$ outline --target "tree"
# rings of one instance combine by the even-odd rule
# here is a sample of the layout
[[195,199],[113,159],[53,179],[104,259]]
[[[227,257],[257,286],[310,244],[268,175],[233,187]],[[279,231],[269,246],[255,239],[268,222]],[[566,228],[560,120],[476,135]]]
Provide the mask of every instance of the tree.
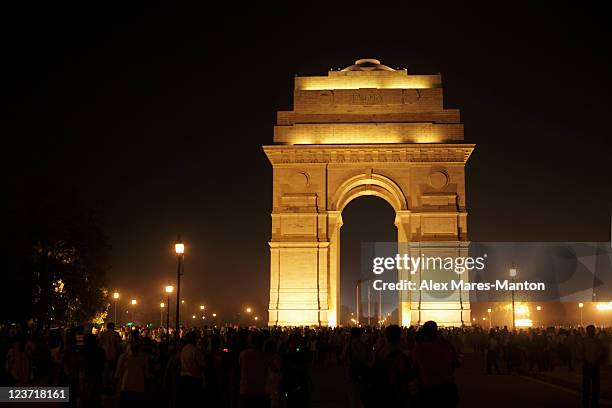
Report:
[[65,324],[91,321],[96,314],[104,311],[107,306],[105,299],[105,278],[108,265],[110,246],[107,238],[98,225],[94,212],[82,206],[77,193],[72,189],[53,186],[39,186],[29,184],[27,192],[21,187],[12,195],[6,212],[9,216],[8,226],[13,239],[9,245],[7,281],[5,287],[12,288],[12,292],[17,295],[10,304],[6,305],[8,312],[2,320],[23,321],[31,319],[43,324]]

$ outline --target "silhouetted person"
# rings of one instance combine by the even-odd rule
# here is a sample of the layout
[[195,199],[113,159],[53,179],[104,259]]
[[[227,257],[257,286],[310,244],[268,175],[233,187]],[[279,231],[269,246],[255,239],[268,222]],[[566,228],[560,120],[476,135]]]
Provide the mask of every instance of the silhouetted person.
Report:
[[21,386],[25,386],[29,384],[31,372],[31,358],[28,351],[26,349],[26,336],[20,333],[16,337],[13,347],[9,349],[7,356],[7,369],[12,381],[12,385]]
[[491,330],[487,344],[486,364],[487,368],[487,373],[490,374],[492,373],[492,367],[494,367],[497,374],[500,374],[500,370],[498,365],[499,353],[499,341],[495,338],[495,333]]
[[180,398],[182,402],[181,406],[191,406],[199,402],[202,385],[203,371],[205,362],[203,353],[196,345],[196,333],[192,331],[184,335],[185,344],[180,353],[180,361],[181,365],[179,386],[180,394]]
[[83,366],[81,369],[80,389],[79,396],[80,394],[79,407],[99,407],[101,402],[101,397],[103,380],[103,376],[105,365],[105,353],[103,349],[98,346],[96,336],[88,332],[84,337],[85,344],[83,348]]
[[110,322],[106,324],[107,330],[102,332],[98,336],[98,341],[105,353],[105,365],[103,383],[105,391],[109,394],[113,394],[113,383],[112,379],[115,372],[118,358],[122,351],[121,339],[118,333],[116,332],[114,323]]
[[410,388],[410,383],[413,377],[410,359],[406,353],[400,348],[401,328],[397,325],[390,325],[385,330],[385,345],[377,352],[374,367],[374,391],[367,402],[368,406],[383,406],[404,407],[409,406],[411,401]]
[[458,391],[454,379],[454,369],[459,366],[455,350],[449,342],[438,337],[437,324],[433,321],[428,321],[422,326],[420,340],[417,344],[413,353],[413,360],[420,384],[419,400],[422,406],[433,407],[457,407],[459,400]]
[[286,407],[307,407],[310,403],[310,388],[311,382],[308,367],[308,351],[306,350],[299,334],[294,332],[289,335],[288,341],[284,345],[284,349],[282,355],[282,367],[281,371],[282,381],[282,388],[286,398]]
[[270,354],[263,351],[263,338],[259,332],[255,331],[249,335],[248,342],[248,348],[242,351],[239,356],[240,376],[240,406],[243,408],[266,408],[270,406],[270,397],[266,388],[268,376],[268,372],[271,362],[271,358]]
[[130,407],[143,406],[145,402],[145,381],[149,374],[148,357],[141,352],[140,339],[136,331],[132,331],[132,339],[127,351],[120,355],[117,364],[117,370],[114,377],[119,381],[120,401],[120,407]]
[[351,407],[360,407],[360,399],[364,398],[365,387],[367,386],[368,376],[369,353],[368,346],[361,340],[361,328],[357,327],[353,327],[350,331],[351,337],[343,352],[343,359],[347,364],[347,370],[349,382],[349,403]]
[[586,327],[587,337],[583,340],[581,348],[582,368],[583,383],[582,386],[582,393],[583,407],[590,408],[598,406],[600,390],[600,367],[606,356],[605,349],[601,341],[595,337],[595,326],[591,325]]

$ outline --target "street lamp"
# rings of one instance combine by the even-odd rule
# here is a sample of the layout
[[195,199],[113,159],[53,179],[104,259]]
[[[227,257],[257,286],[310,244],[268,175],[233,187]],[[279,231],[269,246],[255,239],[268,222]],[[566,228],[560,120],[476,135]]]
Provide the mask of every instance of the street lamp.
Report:
[[114,292],[113,294],[114,304],[114,324],[117,325],[117,304],[119,297],[120,296],[118,292]]
[[509,269],[509,274],[512,279],[513,284],[512,287],[512,322],[513,332],[515,329],[515,285],[514,285],[518,272],[517,270],[514,266]]
[[200,305],[200,310],[204,310],[205,308],[205,306],[204,305]]
[[[133,310],[132,316],[132,320],[136,325],[136,312],[137,311]],[[136,306],[137,304],[137,300],[132,298],[130,303],[132,306]]]
[[491,330],[492,326],[492,320],[491,316],[492,310],[493,309],[489,308],[487,310],[489,317],[489,327]]
[[217,317],[217,314],[216,313],[212,313],[212,317]]
[[180,234],[179,236],[178,234],[177,241],[175,244],[175,252],[177,256],[177,281],[176,302],[177,300],[176,315],[175,330],[177,334],[179,333],[180,323],[179,325],[180,319],[180,279],[183,272],[183,260],[185,249],[185,247],[181,240]]
[[166,315],[166,334],[168,341],[169,339],[169,325],[170,305],[170,297],[174,290],[174,288],[172,285],[168,285],[165,287],[165,291],[167,294],[167,303],[168,305]]
[[165,307],[165,303],[163,302],[161,302],[160,305],[160,327],[163,327],[163,311]]
[[584,305],[581,301],[578,305],[578,306],[580,310],[580,325],[582,328],[583,324],[583,309]]
[[246,313],[251,313],[252,312],[252,308],[251,307],[247,307],[246,309]]

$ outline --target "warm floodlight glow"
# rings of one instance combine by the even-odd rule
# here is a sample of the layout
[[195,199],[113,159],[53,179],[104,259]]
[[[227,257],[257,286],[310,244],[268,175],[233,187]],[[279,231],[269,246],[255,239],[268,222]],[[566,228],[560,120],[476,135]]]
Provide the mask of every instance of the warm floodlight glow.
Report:
[[165,307],[165,303],[163,302],[161,302],[160,305],[161,308],[164,308]]
[[247,307],[246,310],[247,313],[251,313],[252,312],[252,308],[251,307]]
[[596,309],[600,311],[608,311],[612,310],[612,302],[608,302],[610,303],[599,303],[596,305]]
[[584,306],[584,305],[581,301],[578,305],[579,308],[583,308]]
[[438,75],[407,75],[405,69],[393,72],[385,72],[380,75],[347,75],[343,72],[330,72],[327,77],[321,76],[313,76],[297,77],[295,83],[296,89],[303,90],[329,90],[358,89],[362,88],[369,89],[375,88],[380,89],[415,89],[434,88],[440,86],[440,79]]
[[184,254],[185,251],[185,247],[183,243],[176,243],[175,246],[175,253],[179,255]]
[[528,306],[524,305],[517,305],[515,309],[517,314],[529,314],[529,310]]
[[114,292],[113,294],[113,298],[115,299],[119,299],[119,294],[118,292]]
[[132,305],[136,305],[137,304],[137,300],[136,299],[132,299],[131,302]]
[[174,289],[175,288],[171,285],[169,285],[165,287],[165,292],[168,293],[173,293]]
[[518,327],[532,327],[533,325],[533,323],[531,319],[525,318],[523,319],[516,319],[515,322],[515,326]]

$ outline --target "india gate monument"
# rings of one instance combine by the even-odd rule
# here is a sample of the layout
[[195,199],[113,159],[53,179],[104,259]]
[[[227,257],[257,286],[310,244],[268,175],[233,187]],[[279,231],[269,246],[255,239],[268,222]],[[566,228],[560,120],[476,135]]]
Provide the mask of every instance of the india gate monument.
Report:
[[[463,143],[464,130],[458,109],[444,109],[441,75],[412,75],[405,69],[393,69],[374,59],[362,59],[341,70],[328,72],[326,76],[295,76],[293,110],[278,112],[272,145],[262,147],[273,167],[273,194],[272,217],[269,320],[270,325],[310,325],[337,326],[340,321],[340,237],[343,209],[351,200],[364,195],[374,195],[387,201],[395,209],[398,247],[412,256],[461,256],[467,252],[468,241],[465,187],[465,165],[475,145]],[[397,303],[400,325],[420,324],[433,319],[443,326],[470,324],[470,305],[468,291],[455,291],[442,299],[426,292],[398,292]],[[436,270],[413,274],[398,270],[397,279],[418,280],[431,279]]]

